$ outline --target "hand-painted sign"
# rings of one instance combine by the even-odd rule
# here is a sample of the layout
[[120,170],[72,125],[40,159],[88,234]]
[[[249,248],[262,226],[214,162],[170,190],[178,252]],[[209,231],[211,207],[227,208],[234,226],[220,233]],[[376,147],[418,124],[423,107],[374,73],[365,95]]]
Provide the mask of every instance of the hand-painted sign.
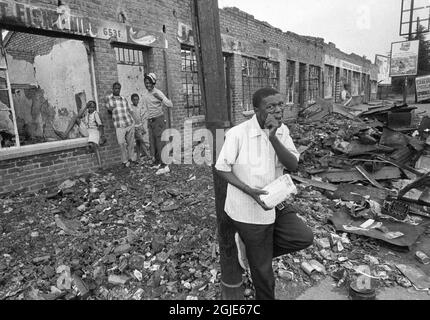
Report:
[[74,34],[108,40],[112,39],[117,42],[137,44],[139,45],[157,47],[163,47],[161,32],[147,32],[118,22],[93,19],[72,14],[71,9],[66,5],[59,5],[56,9],[36,7],[32,5],[17,2],[13,0],[0,0],[0,21],[4,24],[16,25],[40,29]]
[[41,8],[10,0],[0,0],[0,14],[2,23],[8,23],[16,25],[20,25],[47,30],[66,32],[93,37],[97,35],[95,28],[88,18],[72,15],[69,7],[65,5],[62,5],[55,9]]
[[424,76],[420,77],[417,77],[415,81],[416,85],[417,100],[418,102],[430,99],[430,76]]
[[419,40],[412,41],[408,41],[398,42],[392,43],[391,52],[390,75],[392,77],[399,76],[403,76],[416,75],[418,71],[418,60],[419,44]]
[[178,22],[178,30],[177,37],[178,41],[182,44],[191,45],[189,46],[194,46],[194,40],[192,27],[181,22]]
[[384,85],[390,85],[391,83],[391,78],[389,74],[390,64],[390,58],[386,56],[379,55],[375,55],[375,65],[376,65],[378,69],[378,73],[377,80],[379,84]]
[[324,62],[325,64],[344,69],[354,71],[360,73],[370,74],[370,69],[365,67],[360,66],[332,56],[326,54],[324,58]]
[[[237,53],[256,56],[272,58],[278,62],[279,56],[279,49],[275,48],[269,48],[262,44],[257,44],[251,43],[247,41],[239,40],[229,35],[221,34],[222,48],[222,52]],[[178,22],[178,27],[177,38],[180,43],[186,45],[190,46],[194,46],[194,39],[192,27],[181,22]]]
[[127,42],[130,43],[145,46],[154,46],[161,47],[163,46],[161,33],[148,32],[146,31],[129,26],[127,26],[127,37],[128,35]]

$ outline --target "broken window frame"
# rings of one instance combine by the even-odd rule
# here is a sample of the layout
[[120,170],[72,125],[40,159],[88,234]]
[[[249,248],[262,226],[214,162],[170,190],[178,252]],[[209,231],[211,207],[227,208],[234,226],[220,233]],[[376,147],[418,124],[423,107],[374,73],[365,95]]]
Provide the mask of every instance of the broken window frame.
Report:
[[[88,143],[88,137],[69,138],[64,140],[60,139],[58,140],[35,143],[34,144],[22,145],[22,141],[19,140],[19,133],[18,128],[15,129],[18,134],[19,146],[17,142],[15,146],[4,148],[0,148],[0,160],[12,159],[24,156],[35,155],[47,153],[54,151],[65,150],[78,147],[86,146]],[[49,31],[27,29],[23,30],[14,26],[2,25],[0,29],[2,32],[6,30],[10,32],[16,32],[30,34],[35,34],[47,37],[61,39],[81,41],[86,48],[89,65],[89,73],[93,98],[97,105],[97,110],[99,111],[99,106],[95,68],[93,39],[90,39],[83,37],[70,34],[63,34],[60,36]],[[10,82],[9,86],[11,94],[8,97],[12,105],[13,105],[12,85]],[[15,114],[15,120],[16,118],[16,113],[15,106],[13,106],[13,113]],[[14,126],[17,127],[16,121],[14,121]]]
[[309,65],[309,71],[308,82],[309,80],[308,89],[308,102],[313,104],[316,100],[316,98],[320,97],[320,86],[321,68],[318,66],[313,65]]
[[204,111],[199,79],[199,73],[195,48],[191,46],[181,45],[181,75],[182,93],[184,101],[184,107],[187,112],[187,117],[191,117],[200,116],[204,115]]
[[17,125],[16,116],[13,99],[11,86],[8,69],[8,66],[6,50],[3,45],[3,30],[4,29],[0,28],[0,50],[1,50],[0,54],[2,62],[4,62],[4,66],[0,64],[0,72],[4,72],[5,76],[6,84],[6,88],[0,88],[0,90],[7,91],[8,101],[8,105],[6,105],[7,109],[5,110],[0,110],[1,111],[8,111],[11,113],[14,130],[15,144],[13,147],[9,147],[3,148],[1,145],[1,139],[0,142],[0,151],[1,149],[20,148],[20,143],[19,134]]
[[286,98],[286,103],[289,104],[293,104],[294,102],[294,87],[296,76],[296,62],[292,60],[287,60],[287,65],[286,63],[287,68],[286,85],[287,85]]
[[324,67],[325,70],[324,75],[324,85],[323,83],[324,91],[324,98],[326,99],[333,98],[335,87],[335,67],[330,65],[325,64]]
[[136,48],[131,46],[119,45],[113,45],[113,50],[114,48],[117,64],[119,64],[136,66],[140,66],[144,67],[144,70],[148,70],[148,64],[149,66],[148,59],[149,59],[147,54],[144,50]]
[[254,92],[263,87],[271,87],[279,90],[280,76],[280,62],[272,61],[266,58],[253,58],[245,56],[242,56],[242,87],[243,107],[245,111],[249,111],[253,110],[252,99]]

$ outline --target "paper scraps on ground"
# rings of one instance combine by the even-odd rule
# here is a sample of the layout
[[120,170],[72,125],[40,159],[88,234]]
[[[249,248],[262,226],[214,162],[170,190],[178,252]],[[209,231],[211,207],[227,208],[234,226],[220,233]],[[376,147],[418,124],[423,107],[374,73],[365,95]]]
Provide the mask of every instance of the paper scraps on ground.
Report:
[[425,231],[425,227],[411,225],[404,223],[387,221],[383,221],[384,229],[388,231],[385,233],[379,229],[373,228],[368,229],[360,227],[367,220],[363,219],[353,219],[345,210],[339,210],[332,215],[328,220],[332,223],[337,231],[341,231],[364,236],[376,239],[378,239],[391,244],[402,247],[409,247],[416,242],[419,236]]

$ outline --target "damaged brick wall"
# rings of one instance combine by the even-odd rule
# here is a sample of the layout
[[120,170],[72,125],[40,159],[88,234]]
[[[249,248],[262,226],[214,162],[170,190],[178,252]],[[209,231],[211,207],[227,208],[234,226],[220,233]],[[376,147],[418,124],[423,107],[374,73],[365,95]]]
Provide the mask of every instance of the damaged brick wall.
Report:
[[94,169],[98,166],[94,154],[90,152],[85,148],[74,148],[76,149],[35,156],[30,156],[22,158],[9,160],[4,160],[0,162],[0,193],[15,192],[35,192],[41,189],[48,188],[55,188],[58,182],[77,175],[88,173],[88,169]]
[[[143,3],[139,0],[125,0],[121,1],[111,0],[101,1],[76,0],[62,2],[71,8],[73,15],[96,18],[105,21],[117,22],[124,19],[126,23],[149,33],[164,31],[168,42],[167,61],[170,77],[166,77],[166,62],[163,48],[150,48],[148,71],[156,73],[158,78],[157,87],[167,94],[167,82],[169,79],[170,97],[174,106],[171,113],[172,127],[179,129],[182,136],[185,120],[190,119],[184,106],[183,87],[181,81],[181,44],[178,39],[178,25],[180,21],[192,27],[190,0],[148,0]],[[295,105],[286,109],[284,116],[289,119],[297,116],[299,62],[309,65],[324,66],[324,53],[322,39],[300,36],[290,32],[284,32],[237,9],[220,10],[221,33],[239,40],[244,40],[257,47],[280,49],[279,59],[280,69],[280,92],[286,95],[286,59],[296,61]],[[31,156],[14,160],[2,160],[0,164],[0,193],[21,189],[31,191],[51,186],[73,175],[88,172],[96,166],[95,156],[84,147],[68,151],[65,145],[65,151]],[[98,99],[100,101],[111,92],[112,84],[118,80],[117,64],[113,44],[108,40],[88,39],[94,51],[94,69]],[[243,114],[242,101],[242,61],[241,54],[229,52],[229,56],[231,68],[229,80],[231,85],[232,120],[235,125],[249,118]],[[104,126],[108,144],[101,148],[102,159],[107,165],[120,163],[120,154],[111,117],[103,107],[99,109]],[[38,7],[57,9],[58,1],[44,1],[28,0],[24,2]],[[204,115],[191,118],[194,120],[193,131],[204,127]],[[21,90],[22,100],[32,94]],[[23,54],[22,59],[31,61],[31,56]],[[186,138],[190,139],[193,132],[188,132]],[[27,174],[17,173],[21,170]],[[268,57],[265,52],[263,56]]]

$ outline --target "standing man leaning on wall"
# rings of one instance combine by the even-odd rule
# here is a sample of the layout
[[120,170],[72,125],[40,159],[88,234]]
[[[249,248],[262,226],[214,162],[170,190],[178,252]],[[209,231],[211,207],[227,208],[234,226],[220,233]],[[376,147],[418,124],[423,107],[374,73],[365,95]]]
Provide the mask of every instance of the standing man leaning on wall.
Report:
[[156,175],[166,174],[170,172],[169,166],[162,160],[162,151],[164,144],[161,139],[162,134],[166,127],[166,120],[165,120],[163,107],[171,108],[173,105],[171,101],[158,89],[155,86],[157,79],[155,73],[150,73],[144,75],[144,82],[147,92],[143,95],[142,99],[148,111],[148,125],[149,137],[152,151],[155,159],[154,164],[157,169]]
[[105,98],[104,105],[112,116],[113,121],[116,131],[117,140],[121,151],[121,160],[124,167],[129,167],[130,163],[136,163],[136,155],[134,151],[135,143],[135,134],[134,121],[131,108],[126,98],[120,95],[121,89],[121,84],[117,82],[113,84],[112,93]]

